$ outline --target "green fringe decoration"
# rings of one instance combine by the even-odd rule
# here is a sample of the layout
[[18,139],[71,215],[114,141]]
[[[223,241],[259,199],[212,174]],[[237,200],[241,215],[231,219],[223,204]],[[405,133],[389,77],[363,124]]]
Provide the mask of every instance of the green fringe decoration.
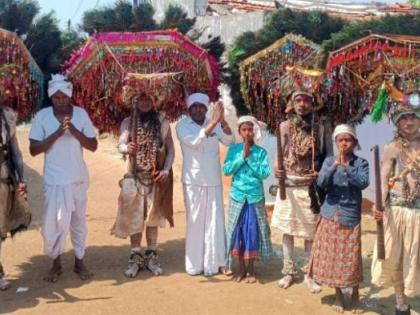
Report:
[[371,115],[371,120],[373,123],[377,123],[382,120],[382,118],[386,108],[386,101],[388,97],[386,89],[382,86],[379,91],[378,96],[372,108]]

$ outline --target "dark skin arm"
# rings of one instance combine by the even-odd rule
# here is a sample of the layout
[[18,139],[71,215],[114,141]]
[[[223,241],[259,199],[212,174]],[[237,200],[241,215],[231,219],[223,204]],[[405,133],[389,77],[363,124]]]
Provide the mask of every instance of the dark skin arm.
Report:
[[66,117],[63,121],[59,128],[52,134],[49,137],[42,141],[38,141],[31,139],[30,142],[30,148],[29,148],[31,156],[35,156],[48,151],[58,138],[62,136],[67,129],[80,143],[82,147],[93,152],[96,151],[98,144],[96,138],[90,138],[86,137],[83,133],[76,129],[72,123],[71,124],[70,118]]
[[64,132],[64,131],[61,125],[56,131],[43,141],[39,141],[31,139],[30,140],[30,145],[29,149],[31,156],[36,156],[42,153],[43,153],[47,152],[59,137],[61,137]]

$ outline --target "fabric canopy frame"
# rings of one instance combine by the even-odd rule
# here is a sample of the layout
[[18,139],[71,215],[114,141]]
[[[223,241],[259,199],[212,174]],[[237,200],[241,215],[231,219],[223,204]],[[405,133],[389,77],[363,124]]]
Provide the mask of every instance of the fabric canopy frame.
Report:
[[17,111],[19,121],[26,121],[30,119],[36,110],[42,106],[44,98],[44,78],[43,73],[22,41],[16,33],[0,29],[0,93],[2,97],[2,101],[3,105],[8,106]]
[[[134,33],[100,33],[93,35],[81,49],[75,52],[63,67],[65,73],[74,84],[74,101],[87,109],[96,126],[101,130],[116,132],[121,121],[127,114],[127,109],[121,100],[121,96],[124,79],[129,73],[138,75],[139,80],[143,81],[139,88],[146,89],[146,94],[159,94],[157,109],[166,113],[168,119],[172,121],[177,119],[186,108],[185,99],[187,95],[196,92],[207,93],[212,101],[216,100],[219,81],[219,72],[217,60],[205,50],[175,30]],[[171,78],[163,80],[160,74],[165,74]]]

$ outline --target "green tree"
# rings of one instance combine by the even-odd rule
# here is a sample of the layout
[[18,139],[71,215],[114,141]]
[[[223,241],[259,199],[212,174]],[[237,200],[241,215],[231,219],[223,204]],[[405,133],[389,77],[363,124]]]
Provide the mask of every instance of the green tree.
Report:
[[61,32],[60,36],[61,42],[61,46],[51,55],[49,59],[48,66],[49,70],[53,72],[58,72],[63,64],[69,59],[73,51],[77,50],[83,45],[86,40],[86,38],[80,35],[81,34],[74,29],[70,24],[67,29]]
[[145,4],[143,3],[134,8],[133,15],[134,13],[134,22],[132,28],[132,29],[138,31],[150,31],[156,29],[156,23],[153,17],[155,13],[153,6],[147,3]]
[[45,72],[49,73],[58,71],[57,65],[50,62],[50,58],[62,47],[61,33],[58,26],[58,22],[54,17],[54,13],[51,12],[38,18],[30,27],[27,33],[27,36],[24,42],[41,69]]
[[20,35],[26,34],[31,26],[34,18],[39,12],[38,2],[33,0],[0,0],[0,27],[16,33]]
[[159,25],[159,29],[170,29],[177,28],[180,33],[186,34],[192,28],[195,23],[196,19],[189,19],[186,12],[180,6],[176,5],[170,4],[166,10],[163,21]]
[[86,11],[83,16],[81,28],[90,35],[96,32],[125,31],[134,31],[136,32],[152,30],[156,28],[156,23],[153,18],[154,10],[151,4],[147,3],[143,3],[134,8],[130,2],[124,0],[120,0],[112,6],[105,6],[101,8]]
[[415,8],[420,8],[420,0],[408,0],[409,5],[410,4]]

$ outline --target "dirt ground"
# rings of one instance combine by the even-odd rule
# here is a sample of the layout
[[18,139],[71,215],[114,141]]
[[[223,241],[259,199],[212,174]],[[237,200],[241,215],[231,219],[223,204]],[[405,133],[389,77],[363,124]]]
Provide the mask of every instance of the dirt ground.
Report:
[[[89,230],[86,262],[95,275],[89,282],[81,282],[72,271],[73,257],[69,240],[67,253],[63,256],[65,272],[56,284],[48,284],[41,279],[51,265],[49,259],[43,255],[40,228],[42,205],[42,175],[43,156],[32,158],[28,153],[27,128],[21,128],[18,133],[21,148],[24,154],[31,206],[33,213],[33,223],[30,230],[4,243],[2,256],[8,279],[12,280],[12,288],[6,292],[0,292],[0,314],[192,314],[301,314],[322,315],[335,314],[330,308],[333,298],[333,289],[325,287],[319,295],[310,294],[301,282],[286,290],[280,289],[275,282],[280,278],[281,263],[280,236],[277,231],[272,232],[276,256],[270,263],[256,265],[260,284],[237,284],[222,276],[209,277],[199,276],[191,277],[184,273],[184,252],[185,214],[180,179],[181,160],[179,147],[176,148],[175,177],[175,228],[160,229],[159,244],[159,256],[166,273],[160,277],[154,277],[147,271],[142,271],[137,278],[131,280],[124,277],[122,271],[126,265],[129,252],[128,241],[111,237],[109,231],[116,213],[116,202],[119,188],[117,183],[124,173],[125,167],[111,139],[101,140],[98,152],[85,154],[91,176],[89,196],[88,224]],[[393,314],[393,299],[391,290],[370,287],[370,264],[374,238],[374,222],[369,216],[363,216],[363,256],[365,280],[361,290],[362,301],[367,314]],[[414,309],[420,312],[420,299],[412,302]],[[297,255],[301,255],[303,243],[298,241]],[[228,187],[225,188],[226,205]]]

